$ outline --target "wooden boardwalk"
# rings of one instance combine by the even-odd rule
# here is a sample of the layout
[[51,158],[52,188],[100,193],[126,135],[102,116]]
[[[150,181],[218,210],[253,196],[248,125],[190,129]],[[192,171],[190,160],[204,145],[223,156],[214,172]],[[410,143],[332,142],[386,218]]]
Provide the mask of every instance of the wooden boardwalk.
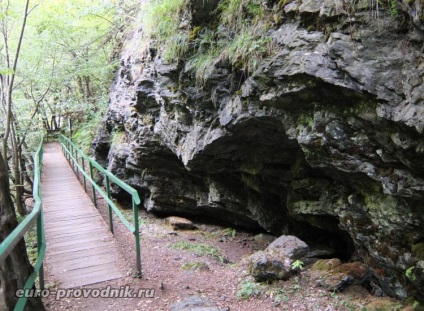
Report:
[[57,143],[49,143],[45,145],[42,186],[44,213],[44,220],[47,244],[47,250],[45,263],[49,277],[53,281],[57,282],[60,288],[69,288],[93,284],[119,278],[123,276],[118,264],[118,251],[113,237],[104,221],[81,186],[61,151],[61,145]]

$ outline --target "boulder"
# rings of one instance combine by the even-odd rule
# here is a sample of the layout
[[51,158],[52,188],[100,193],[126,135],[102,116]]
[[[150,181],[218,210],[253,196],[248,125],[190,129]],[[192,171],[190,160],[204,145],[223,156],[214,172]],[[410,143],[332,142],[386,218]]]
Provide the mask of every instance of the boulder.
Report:
[[249,273],[259,282],[271,280],[288,279],[291,275],[293,271],[292,267],[292,263],[303,258],[307,255],[308,250],[308,246],[306,243],[294,236],[287,236],[285,235],[280,237],[270,244],[265,250],[254,253],[249,259]]
[[339,259],[336,258],[332,259],[325,259],[317,261],[311,268],[315,275],[317,285],[333,292],[336,291],[341,292],[351,285],[362,285],[366,282],[372,282],[372,274],[370,268],[364,264],[359,262],[356,262],[341,264]]

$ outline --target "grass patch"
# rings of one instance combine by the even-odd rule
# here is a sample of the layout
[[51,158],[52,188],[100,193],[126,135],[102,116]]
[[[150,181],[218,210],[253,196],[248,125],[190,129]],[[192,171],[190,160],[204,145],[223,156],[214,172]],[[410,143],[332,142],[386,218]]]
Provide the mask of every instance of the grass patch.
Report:
[[158,44],[165,46],[164,56],[166,61],[174,61],[184,57],[188,49],[189,34],[182,31],[179,27],[179,25],[182,19],[183,12],[186,2],[185,0],[157,0],[146,3],[142,8],[143,14],[140,22],[141,22],[144,35],[147,39],[145,44],[154,39]]
[[188,271],[198,271],[196,270],[206,271],[210,270],[208,265],[206,263],[202,262],[186,262],[188,263],[184,263],[181,267],[181,269]]
[[168,247],[172,249],[185,250],[193,253],[200,256],[210,256],[220,262],[224,262],[224,258],[220,253],[220,251],[216,248],[212,246],[206,244],[200,243],[191,243],[183,241],[173,244],[168,244]]
[[[129,208],[124,209],[116,200],[114,200],[115,204],[119,209],[124,216],[124,217],[129,223],[133,224],[133,222],[134,218],[132,209],[127,209]],[[146,227],[147,225],[146,218],[139,214],[139,227],[142,228]],[[118,216],[113,212],[114,217],[118,217]],[[117,218],[117,221],[120,222],[119,218]]]
[[224,49],[223,53],[227,56],[234,69],[240,69],[250,73],[254,72],[265,55],[270,54],[271,48],[271,39],[268,37],[263,37],[260,35],[255,35],[250,27],[244,27],[241,31],[228,46]]
[[192,41],[190,44],[194,53],[189,60],[191,68],[198,84],[203,85],[214,70],[214,62],[221,61],[225,61],[229,63],[234,71],[242,71],[247,76],[254,72],[263,58],[271,54],[273,46],[271,38],[265,36],[266,31],[270,26],[267,15],[271,16],[273,10],[267,9],[262,0],[221,0],[215,13],[219,22],[219,27],[212,23],[208,26],[196,32],[192,37]]
[[192,75],[199,87],[203,87],[213,74],[215,68],[214,64],[221,61],[232,67],[233,71],[241,71],[245,78],[255,71],[263,58],[271,54],[272,48],[271,39],[264,35],[271,25],[269,21],[276,12],[261,0],[221,0],[213,14],[214,15],[208,25],[194,25],[187,23],[190,19],[189,11],[186,7],[188,3],[184,0],[158,0],[146,3],[142,7],[140,21],[144,35],[140,40],[138,49],[145,51],[153,45],[159,50],[165,62],[186,61],[186,72]]
[[222,230],[222,234],[225,236],[235,238],[237,234],[237,230],[232,228],[227,228]]
[[216,50],[212,50],[205,54],[200,53],[195,55],[195,56],[188,60],[188,64],[198,85],[204,85],[208,79],[208,78],[212,73],[214,69],[213,63],[214,63],[219,55],[218,55]]

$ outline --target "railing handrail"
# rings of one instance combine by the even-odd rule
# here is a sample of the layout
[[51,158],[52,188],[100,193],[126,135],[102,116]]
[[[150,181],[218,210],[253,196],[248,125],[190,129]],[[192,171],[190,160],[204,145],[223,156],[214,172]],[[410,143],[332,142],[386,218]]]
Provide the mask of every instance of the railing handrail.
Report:
[[123,181],[118,178],[109,171],[104,168],[92,158],[88,156],[79,148],[66,137],[63,135],[61,135],[61,139],[65,140],[67,143],[72,144],[74,149],[77,150],[80,155],[88,161],[97,169],[103,174],[108,176],[113,182],[119,186],[124,190],[131,195],[134,201],[137,205],[141,203],[141,201],[138,192],[132,187],[127,184]]
[[[138,211],[138,206],[141,201],[138,192],[133,188],[104,168],[92,158],[88,156],[69,139],[61,134],[60,139],[65,156],[69,162],[72,158],[72,168],[77,167],[77,177],[79,172],[83,175],[84,181],[84,188],[86,192],[86,179],[91,183],[93,190],[93,198],[94,204],[97,208],[95,189],[103,197],[108,204],[109,220],[109,226],[112,233],[115,231],[113,229],[112,210],[119,219],[120,219],[130,232],[134,234],[135,238],[136,258],[137,275],[141,277],[141,258]],[[110,182],[112,182],[131,195],[132,199],[133,219],[133,225],[130,224],[111,198],[110,189]],[[93,167],[105,176],[106,180],[106,194],[103,190],[93,179]],[[85,170],[85,161],[87,161],[90,166],[90,176]],[[78,154],[81,158],[82,166],[78,162]]]
[[[24,291],[29,290],[33,287],[37,276],[39,273],[39,281],[40,289],[44,290],[44,283],[43,262],[46,250],[46,244],[43,221],[43,214],[41,188],[41,178],[43,149],[43,136],[41,136],[39,145],[34,155],[34,173],[33,190],[34,206],[30,214],[26,216],[22,222],[12,231],[0,245],[0,262],[6,259],[10,254],[16,245],[24,235],[34,224],[37,220],[37,239],[38,255],[33,271],[26,281],[23,289]],[[19,298],[15,307],[14,310],[17,311],[23,310],[28,298],[24,296]]]

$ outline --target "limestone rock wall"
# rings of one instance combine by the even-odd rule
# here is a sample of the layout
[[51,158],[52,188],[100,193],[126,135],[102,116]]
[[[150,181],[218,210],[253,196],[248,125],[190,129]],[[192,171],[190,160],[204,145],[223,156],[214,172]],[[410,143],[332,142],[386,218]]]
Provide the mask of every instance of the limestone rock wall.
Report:
[[[115,173],[140,191],[145,209],[163,214],[193,215],[254,229],[261,228],[276,234],[295,234],[328,256],[359,259],[374,268],[376,280],[389,295],[405,298],[410,294],[422,300],[424,296],[424,251],[419,247],[424,241],[424,31],[422,0],[398,2],[396,14],[382,10],[377,14],[370,1],[357,1],[354,12],[344,6],[351,1],[305,0],[285,3],[281,11],[281,21],[267,32],[274,45],[272,55],[263,60],[256,71],[247,78],[222,59],[216,60],[202,85],[195,84],[185,62],[164,63],[160,48],[153,46],[141,52],[136,49],[143,33],[140,29],[129,39],[122,56],[120,68],[110,92],[110,105],[104,124],[93,145],[94,155]],[[214,1],[203,8],[202,1],[191,1],[191,25],[202,22],[214,8]],[[414,266],[415,281],[405,276],[405,271]],[[267,6],[279,5],[271,1],[264,1]]]

